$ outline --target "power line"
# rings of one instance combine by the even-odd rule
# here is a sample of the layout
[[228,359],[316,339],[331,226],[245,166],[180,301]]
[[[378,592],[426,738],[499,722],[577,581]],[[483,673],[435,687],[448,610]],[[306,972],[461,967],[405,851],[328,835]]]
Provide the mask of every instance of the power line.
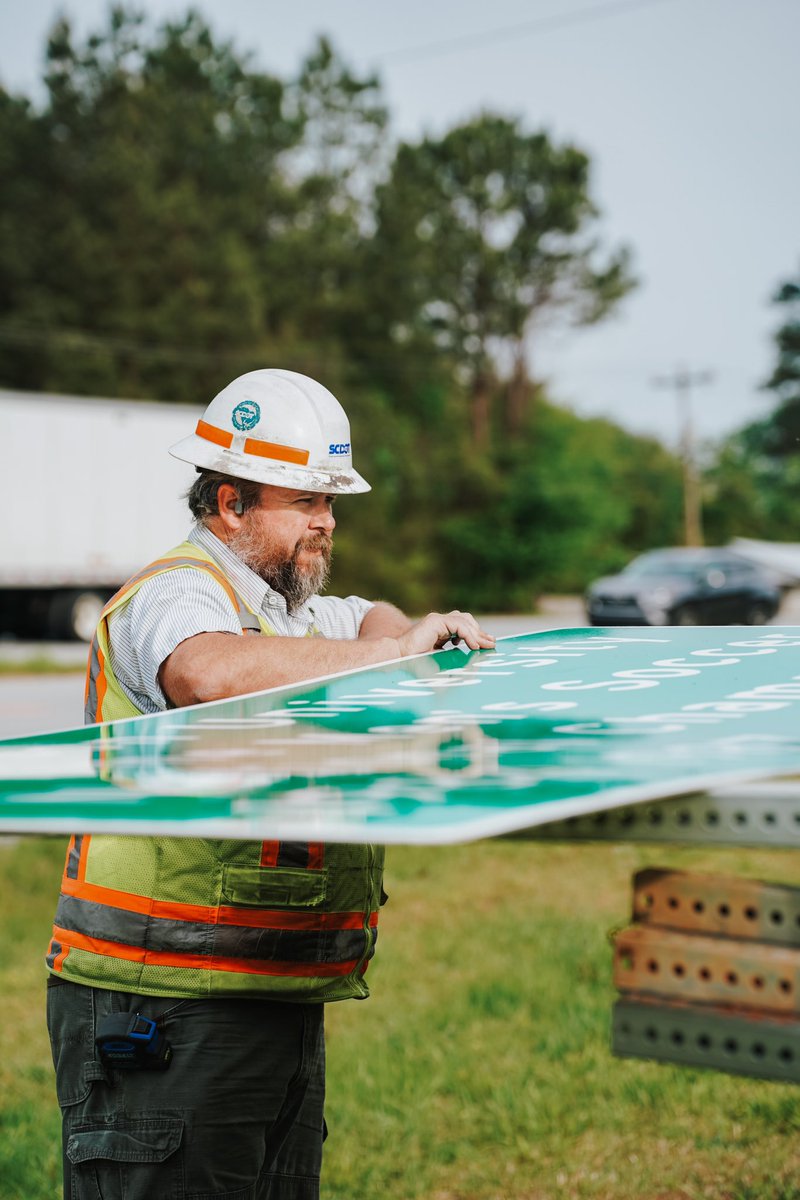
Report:
[[675,0],[614,0],[610,3],[575,10],[571,13],[551,17],[539,18],[509,26],[498,27],[481,33],[469,34],[436,42],[407,47],[379,55],[377,59],[377,65],[413,62],[478,46],[483,46],[518,37],[538,33],[546,33],[643,9]]

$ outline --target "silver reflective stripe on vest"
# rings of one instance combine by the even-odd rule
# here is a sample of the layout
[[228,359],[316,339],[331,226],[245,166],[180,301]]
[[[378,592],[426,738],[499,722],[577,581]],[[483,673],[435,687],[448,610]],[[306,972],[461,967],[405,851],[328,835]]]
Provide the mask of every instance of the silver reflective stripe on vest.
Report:
[[88,685],[84,716],[84,724],[92,724],[96,722],[97,702],[97,680],[99,672],[99,656],[100,652],[99,635],[96,631],[91,644],[88,671]]
[[84,839],[84,835],[75,835],[69,850],[65,871],[67,878],[78,879],[80,859]]
[[187,921],[157,917],[150,914],[133,912],[62,893],[59,899],[54,924],[58,929],[151,951],[210,957],[264,960],[289,963],[330,964],[349,962],[363,957],[367,944],[367,934],[363,928],[340,930],[290,930]]

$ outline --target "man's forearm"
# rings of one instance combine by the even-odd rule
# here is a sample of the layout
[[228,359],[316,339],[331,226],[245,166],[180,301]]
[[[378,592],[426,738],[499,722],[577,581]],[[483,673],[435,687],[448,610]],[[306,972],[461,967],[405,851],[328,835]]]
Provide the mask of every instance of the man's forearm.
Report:
[[[454,610],[447,614],[431,613],[413,624],[387,604],[374,620],[375,633],[355,640],[250,636],[212,632],[200,633],[181,642],[162,663],[158,677],[161,688],[173,705],[181,706],[254,692],[440,649],[455,635],[471,650],[494,649],[495,638],[482,630],[472,614]],[[375,636],[381,627],[398,629],[395,635]]]
[[345,640],[309,638],[239,636],[225,633],[201,633],[182,642],[164,662],[159,673],[159,683],[173,705],[182,706],[244,694],[360,667],[365,667],[399,657],[400,649],[393,637],[385,636]]

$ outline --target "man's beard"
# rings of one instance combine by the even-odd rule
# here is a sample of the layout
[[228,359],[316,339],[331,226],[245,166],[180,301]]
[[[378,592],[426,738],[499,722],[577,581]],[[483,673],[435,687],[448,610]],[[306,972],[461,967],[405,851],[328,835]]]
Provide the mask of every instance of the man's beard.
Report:
[[[291,616],[313,595],[321,591],[329,579],[332,551],[332,540],[324,533],[313,534],[300,540],[288,556],[285,548],[265,540],[264,533],[249,522],[245,522],[240,530],[229,539],[228,546],[244,563],[285,599],[287,611]],[[298,559],[303,550],[314,554],[310,565],[300,566]]]

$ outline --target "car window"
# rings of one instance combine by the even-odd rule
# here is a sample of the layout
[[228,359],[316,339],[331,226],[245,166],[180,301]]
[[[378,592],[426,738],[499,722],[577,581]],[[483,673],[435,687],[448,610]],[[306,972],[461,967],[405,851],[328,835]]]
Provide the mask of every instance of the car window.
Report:
[[634,560],[624,569],[624,574],[639,577],[672,574],[690,577],[696,575],[699,565],[696,560],[691,561],[681,558],[671,557],[665,556],[642,558]]

